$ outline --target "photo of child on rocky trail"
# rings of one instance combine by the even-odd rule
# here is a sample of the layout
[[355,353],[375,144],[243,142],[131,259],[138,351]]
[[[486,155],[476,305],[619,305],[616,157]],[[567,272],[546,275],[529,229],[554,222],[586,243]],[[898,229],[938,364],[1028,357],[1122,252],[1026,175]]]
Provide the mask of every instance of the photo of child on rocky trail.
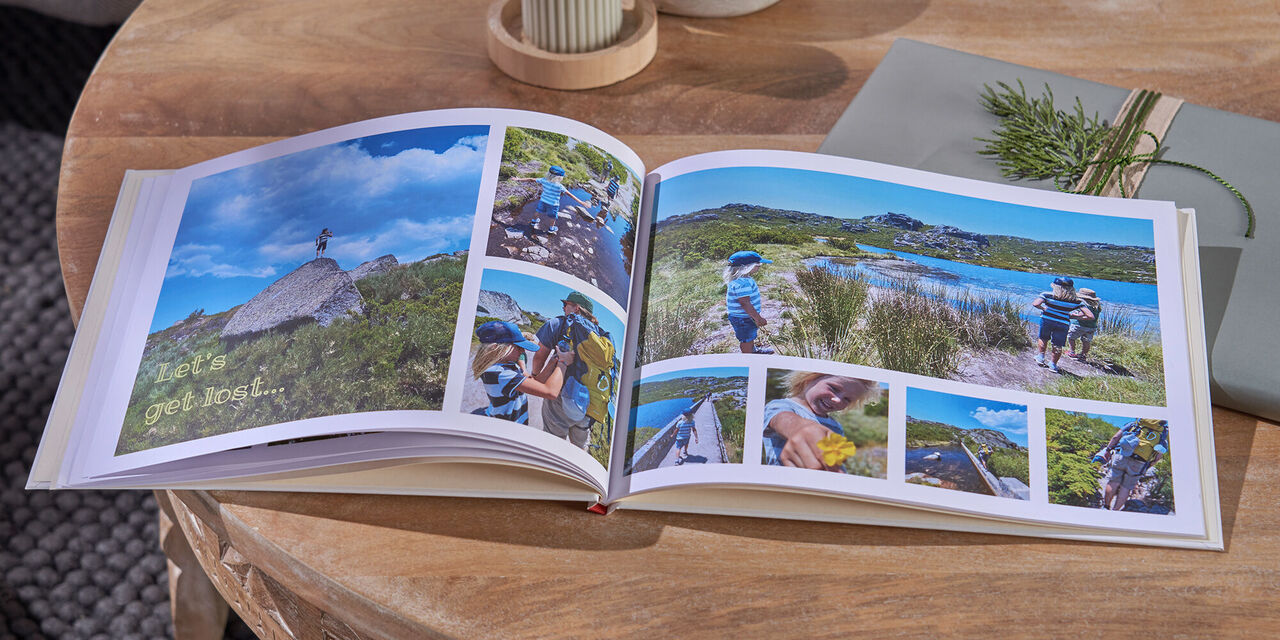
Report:
[[629,474],[658,468],[700,464],[739,463],[743,461],[744,429],[748,376],[748,369],[743,366],[684,370],[648,376],[635,384],[629,427],[625,473]]
[[506,131],[486,254],[545,265],[591,283],[626,308],[636,238],[634,224],[639,213],[641,179],[619,159],[597,147],[559,133],[530,128],[508,127]]
[[888,384],[849,376],[808,371],[772,370],[768,373],[763,421],[763,464],[809,469],[879,478],[886,478],[888,437]]
[[612,427],[615,420],[624,327],[620,319],[592,297],[559,284],[524,274],[488,269],[483,272],[478,300],[468,374],[464,385],[462,411],[529,426],[565,440],[591,454],[603,466],[608,467]]
[[638,360],[641,365],[681,356],[751,351],[843,362],[989,386],[1085,399],[1163,406],[1165,398],[1153,226],[1148,220],[1040,209],[820,171],[765,167],[732,167],[696,171],[664,180],[658,184]]
[[192,183],[158,299],[117,448],[117,455],[293,420],[365,411],[441,409],[486,148],[488,126],[429,127],[374,135],[296,152],[197,179]]
[[1049,499],[1051,503],[1110,510],[1162,514],[1174,514],[1172,463],[1169,447],[1169,424],[1165,420],[1092,414],[1054,409],[1047,409],[1045,419]]
[[1021,500],[1030,500],[1027,411],[1026,406],[908,387],[905,435],[905,470],[907,483]]

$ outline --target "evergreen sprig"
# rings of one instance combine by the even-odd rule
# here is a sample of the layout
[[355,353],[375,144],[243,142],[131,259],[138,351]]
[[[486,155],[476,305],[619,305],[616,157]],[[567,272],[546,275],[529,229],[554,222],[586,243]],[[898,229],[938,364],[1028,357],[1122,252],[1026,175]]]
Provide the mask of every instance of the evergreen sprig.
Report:
[[[1030,99],[1020,78],[1017,90],[1003,82],[998,82],[999,92],[986,84],[979,100],[984,109],[1000,118],[1000,125],[993,131],[995,138],[974,138],[987,144],[979,155],[996,156],[1003,176],[1010,179],[1052,179],[1059,191],[1099,195],[1111,175],[1134,163],[1161,164],[1198,170],[1218,182],[1240,201],[1247,215],[1246,239],[1254,236],[1255,216],[1251,205],[1238,189],[1208,169],[1189,163],[1161,158],[1165,150],[1155,135],[1140,126],[1161,94],[1144,90],[1140,94],[1140,104],[1123,116],[1124,122],[1117,127],[1100,120],[1097,113],[1088,118],[1078,97],[1071,112],[1056,109],[1051,88],[1046,82],[1043,96]],[[1134,153],[1138,140],[1146,135],[1154,141],[1156,150],[1148,153]],[[1085,172],[1094,164],[1101,167],[1087,185],[1078,185]],[[1129,197],[1122,179],[1118,182],[1122,197]],[[1108,149],[1102,158],[1095,159],[1104,146]]]
[[1038,98],[1028,98],[1022,82],[1018,80],[1018,90],[1003,82],[997,82],[998,92],[989,85],[984,85],[985,92],[979,97],[983,108],[1001,119],[1000,126],[994,130],[995,139],[975,138],[987,145],[979,154],[998,157],[1003,176],[1012,179],[1053,179],[1060,190],[1066,190],[1079,181],[1111,131],[1111,127],[1096,114],[1086,117],[1081,101],[1077,98],[1072,112],[1056,109],[1051,88],[1046,83],[1044,95]]

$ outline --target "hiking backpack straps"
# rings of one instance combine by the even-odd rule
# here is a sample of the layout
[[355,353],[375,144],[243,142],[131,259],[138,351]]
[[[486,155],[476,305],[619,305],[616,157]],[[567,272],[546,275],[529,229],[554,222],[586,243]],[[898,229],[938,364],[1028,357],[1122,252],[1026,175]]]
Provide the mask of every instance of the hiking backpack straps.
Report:
[[1140,419],[1134,427],[1138,439],[1138,443],[1134,450],[1132,455],[1148,463],[1152,461],[1157,453],[1156,447],[1162,444],[1167,451],[1167,424],[1162,421],[1153,419]]
[[584,414],[597,422],[606,423],[609,416],[609,404],[612,398],[619,366],[615,348],[608,333],[593,323],[576,315],[567,315],[564,324],[564,338],[573,347],[577,362],[582,363],[582,372],[577,379],[588,391],[588,402]]

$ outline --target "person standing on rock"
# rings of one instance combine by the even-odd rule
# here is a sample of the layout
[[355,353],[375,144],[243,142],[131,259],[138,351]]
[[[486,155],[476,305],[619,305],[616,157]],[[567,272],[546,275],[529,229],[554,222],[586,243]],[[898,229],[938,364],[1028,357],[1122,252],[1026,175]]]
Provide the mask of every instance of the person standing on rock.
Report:
[[[1073,280],[1069,277],[1057,277],[1052,284],[1051,291],[1044,292],[1032,302],[1032,306],[1041,310],[1041,321],[1035,360],[1040,366],[1046,366],[1054,373],[1059,373],[1058,363],[1067,340],[1071,319],[1075,317],[1094,319],[1093,313],[1075,292]],[[1046,348],[1051,342],[1052,346],[1051,362],[1046,363]]]
[[740,345],[740,352],[745,353],[770,354],[775,352],[771,348],[755,345],[759,327],[767,325],[767,321],[760,313],[762,302],[759,287],[752,277],[762,264],[772,264],[771,260],[765,259],[756,251],[738,251],[730,256],[723,277],[726,284],[726,301],[728,320]]
[[323,256],[327,246],[327,240],[335,235],[328,228],[324,228],[315,240],[316,248],[315,258],[318,259]]
[[[561,353],[573,352],[574,346],[566,339],[571,323],[580,322],[578,318],[588,321],[592,327],[598,327],[598,322],[593,313],[594,303],[579,291],[571,291],[562,302],[563,315],[547,320],[535,335],[539,347],[533,358],[532,370],[540,371],[554,351]],[[586,362],[575,362],[566,372],[566,383],[561,389],[560,397],[542,403],[543,430],[559,438],[566,438],[573,444],[585,450],[589,448],[589,438],[593,420],[584,414],[580,417],[571,414],[564,404],[572,403],[575,399],[563,397],[575,385],[568,382],[571,378],[578,382],[587,369]]]
[[565,170],[559,166],[553,164],[548,171],[548,175],[542,178],[518,177],[511,179],[517,182],[537,182],[541,188],[539,199],[535,209],[535,216],[531,226],[536,232],[540,228],[542,215],[550,216],[551,221],[547,232],[553,234],[557,232],[558,228],[557,224],[562,195],[566,195],[584,207],[591,206],[577,197],[563,185]]

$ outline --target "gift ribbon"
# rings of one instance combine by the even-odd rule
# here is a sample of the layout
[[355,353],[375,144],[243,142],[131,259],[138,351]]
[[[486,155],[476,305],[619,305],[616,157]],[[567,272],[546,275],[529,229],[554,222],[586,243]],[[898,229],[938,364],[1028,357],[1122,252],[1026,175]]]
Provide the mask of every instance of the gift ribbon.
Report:
[[1190,163],[1165,159],[1161,157],[1165,149],[1161,147],[1160,139],[1166,132],[1183,101],[1154,91],[1135,89],[1122,105],[1111,134],[1074,187],[1070,190],[1058,183],[1060,190],[1099,196],[1130,197],[1135,194],[1148,168],[1154,164],[1172,165],[1196,170],[1205,173],[1233,194],[1245,208],[1248,219],[1245,237],[1252,238],[1254,234],[1255,218],[1251,205],[1237,188],[1207,169]]

